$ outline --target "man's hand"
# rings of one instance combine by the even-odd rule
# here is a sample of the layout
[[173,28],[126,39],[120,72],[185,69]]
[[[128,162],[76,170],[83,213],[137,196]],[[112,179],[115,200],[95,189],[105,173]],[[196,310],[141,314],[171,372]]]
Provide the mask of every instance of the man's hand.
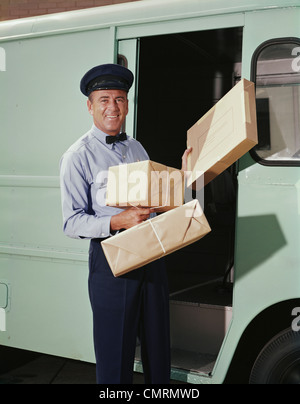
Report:
[[129,229],[129,228],[141,223],[149,218],[150,213],[154,212],[153,211],[152,209],[148,208],[137,208],[134,207],[126,209],[124,211],[118,214],[111,217],[111,223],[110,221],[111,231],[115,231],[123,229]]
[[192,150],[192,147],[190,147],[186,149],[182,157],[182,171],[186,172],[187,170],[187,160],[188,156]]

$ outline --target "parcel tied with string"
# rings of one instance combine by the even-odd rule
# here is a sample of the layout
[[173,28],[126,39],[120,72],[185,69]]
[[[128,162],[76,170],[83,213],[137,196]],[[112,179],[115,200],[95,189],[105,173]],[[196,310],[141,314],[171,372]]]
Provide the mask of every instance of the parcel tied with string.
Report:
[[126,208],[134,206],[139,207],[151,207],[160,212],[169,210],[184,204],[184,172],[150,160],[146,160],[137,162],[110,167],[108,173],[106,200],[106,205],[115,207]]
[[110,267],[114,276],[119,276],[124,274],[171,253],[184,247],[200,239],[209,233],[211,229],[203,212],[197,199],[195,199],[181,206],[157,216],[107,239],[101,242],[102,247]]

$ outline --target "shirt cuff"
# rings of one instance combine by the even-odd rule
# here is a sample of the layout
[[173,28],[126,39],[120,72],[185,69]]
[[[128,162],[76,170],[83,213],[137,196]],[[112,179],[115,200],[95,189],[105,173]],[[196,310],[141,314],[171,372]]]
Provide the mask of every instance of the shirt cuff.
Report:
[[101,231],[98,237],[101,238],[105,238],[109,237],[113,235],[111,232],[110,226],[111,216],[105,216],[101,218]]

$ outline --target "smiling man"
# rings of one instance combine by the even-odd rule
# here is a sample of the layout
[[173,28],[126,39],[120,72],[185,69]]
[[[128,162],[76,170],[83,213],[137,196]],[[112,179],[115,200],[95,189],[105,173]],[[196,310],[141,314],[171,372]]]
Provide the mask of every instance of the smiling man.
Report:
[[146,383],[168,383],[170,374],[169,305],[167,278],[163,260],[159,260],[118,278],[114,277],[105,258],[100,242],[118,232],[131,227],[147,219],[151,213],[150,209],[141,209],[131,208],[124,210],[106,206],[105,199],[107,172],[110,166],[150,159],[148,154],[138,141],[120,131],[128,111],[127,94],[133,82],[133,74],[123,66],[108,64],[94,67],[85,74],[81,81],[80,87],[83,94],[88,97],[87,104],[88,110],[93,118],[93,127],[66,151],[61,160],[61,188],[64,231],[69,237],[90,239],[89,260],[89,293],[93,314],[94,341],[96,361],[97,382],[109,384],[132,383],[134,359],[137,339],[139,336],[144,374]]
[[110,135],[114,136],[118,134],[121,126],[128,112],[128,106],[127,95],[125,91],[121,90],[103,90],[96,92],[92,92],[87,102],[89,112],[93,116],[95,125],[101,130],[106,133]]

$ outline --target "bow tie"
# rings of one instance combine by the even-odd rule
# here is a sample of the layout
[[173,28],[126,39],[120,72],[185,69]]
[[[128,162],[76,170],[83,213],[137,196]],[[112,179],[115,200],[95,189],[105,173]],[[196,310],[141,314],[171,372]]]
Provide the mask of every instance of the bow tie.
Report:
[[106,143],[108,144],[112,144],[118,141],[122,141],[127,140],[127,136],[126,133],[123,132],[115,136],[106,136]]

